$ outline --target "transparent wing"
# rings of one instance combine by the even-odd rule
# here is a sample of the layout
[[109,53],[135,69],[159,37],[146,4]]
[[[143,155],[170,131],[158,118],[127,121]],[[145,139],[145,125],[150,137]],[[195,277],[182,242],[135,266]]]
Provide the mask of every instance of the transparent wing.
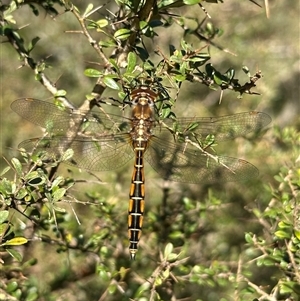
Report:
[[85,137],[81,138],[72,139],[62,136],[38,138],[23,141],[18,147],[28,150],[33,148],[33,153],[37,154],[42,153],[44,158],[56,161],[59,160],[63,160],[67,150],[71,149],[74,155],[64,163],[66,163],[80,168],[97,171],[102,171],[115,169],[119,168],[129,161],[134,155],[131,145],[128,140],[128,135],[123,135],[112,135],[104,136],[99,140],[94,140]]
[[[11,108],[21,116],[26,119],[46,129],[52,133],[57,133],[61,135],[73,128],[77,132],[83,132],[88,135],[100,135],[124,132],[128,132],[131,127],[129,119],[121,116],[109,114],[89,112],[78,113],[71,109],[66,108],[60,111],[56,105],[43,101],[30,98],[21,98],[12,103]],[[163,127],[168,126],[174,133],[180,133],[183,137],[187,136],[194,141],[203,139],[209,135],[213,135],[216,141],[220,141],[234,138],[254,131],[258,131],[271,122],[271,117],[264,113],[254,111],[219,117],[201,117],[170,119],[163,120],[153,131],[155,136],[170,130]],[[77,127],[80,123],[80,128]]]
[[185,149],[183,145],[170,143],[153,136],[144,157],[155,170],[165,179],[173,181],[189,183],[200,183],[202,182],[209,183],[221,181],[223,182],[236,181],[241,181],[255,177],[258,175],[258,169],[247,161],[235,158],[220,156],[217,161],[210,157],[200,150]]
[[[79,113],[71,109],[60,110],[53,104],[35,99],[27,98],[21,98],[12,103],[12,109],[26,119],[45,128],[54,136],[24,141],[20,146],[26,149],[34,147],[37,152],[44,151],[50,158],[58,160],[64,157],[65,152],[70,148],[73,152],[73,157],[66,162],[81,168],[99,171],[115,169],[121,167],[134,156],[130,141],[130,137],[128,133],[131,128],[130,119],[115,115],[109,115],[99,112]],[[202,140],[208,135],[213,135],[216,141],[231,139],[250,132],[259,130],[270,122],[271,118],[266,114],[259,112],[246,112],[233,115],[213,118],[208,117],[180,118],[175,120],[168,119],[164,120],[153,129],[154,136],[150,139],[148,148],[145,154],[145,158],[156,171],[163,177],[170,180],[191,183],[245,180],[257,175],[258,171],[255,167],[246,161],[229,157],[219,157],[216,161],[200,150],[184,149],[185,144],[168,142],[174,135],[179,133],[180,138],[188,137],[194,141]],[[72,137],[68,138],[69,130],[73,128]],[[161,136],[161,139],[155,136]]]
[[[215,140],[219,141],[236,138],[237,136],[241,136],[254,131],[258,131],[271,122],[270,116],[264,113],[252,111],[253,112],[247,112],[231,115],[219,117],[206,117],[184,118],[179,118],[175,120],[163,120],[163,123],[173,130],[173,132],[177,132],[182,133],[183,136],[187,136],[194,141],[193,137],[199,140],[203,139],[209,135],[214,135]],[[165,131],[164,127],[158,126],[155,129],[155,135],[159,135],[159,133]]]
[[131,128],[127,118],[120,116],[102,113],[103,112],[76,112],[75,110],[67,108],[60,109],[54,104],[36,99],[28,98],[22,98],[16,100],[11,104],[11,108],[22,117],[35,124],[47,129],[48,132],[54,133],[62,135],[73,128],[77,132],[81,131],[91,135],[116,133],[122,131],[127,131]]

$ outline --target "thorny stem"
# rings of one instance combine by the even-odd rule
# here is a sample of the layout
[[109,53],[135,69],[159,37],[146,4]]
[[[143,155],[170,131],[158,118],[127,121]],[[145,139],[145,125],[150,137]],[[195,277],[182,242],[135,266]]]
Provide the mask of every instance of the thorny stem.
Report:
[[[165,279],[166,281],[164,274],[163,276],[163,272],[168,270],[171,278],[172,277],[176,282],[176,279],[172,273],[171,274],[171,269],[174,267],[182,264],[188,260],[188,258],[186,258],[176,261],[172,263],[168,262],[165,258],[163,259],[161,254],[161,260],[162,260],[160,264],[154,271],[147,281],[151,287],[151,290],[150,301],[155,300],[156,291],[156,287],[160,285],[160,283],[159,285],[156,279],[161,278],[162,283]],[[169,278],[170,277],[166,278],[169,279]]]
[[[109,61],[104,54],[102,50],[102,47],[98,44],[96,40],[94,40],[87,29],[86,25],[85,24],[85,17],[81,17],[80,15],[74,7],[73,8],[72,6],[71,11],[77,19],[82,29],[83,34],[86,36],[90,44],[95,50],[99,56],[103,61],[105,65],[105,68],[110,68],[111,65]],[[98,9],[100,8],[99,6]]]
[[295,261],[295,259],[294,255],[291,250],[292,245],[292,241],[288,241],[290,242],[288,244],[286,240],[285,243],[287,248],[287,252],[289,256],[289,258],[293,267],[293,268],[295,275],[296,278],[298,283],[300,283],[300,276],[299,267]]
[[254,289],[255,289],[256,292],[261,295],[264,299],[265,300],[271,301],[275,301],[279,300],[275,297],[269,294],[268,294],[264,291],[258,286],[250,281],[245,277],[244,276],[242,280],[246,282],[247,284],[248,285]]
[[[85,17],[82,17],[78,12],[74,6],[71,9],[71,11],[77,19],[82,29],[82,32],[101,59],[103,60],[105,69],[108,70],[112,67],[109,61],[106,57],[102,50],[102,47],[98,44],[96,40],[93,39],[88,30],[85,23]],[[99,77],[95,86],[94,85],[93,93],[95,96],[101,96],[107,87],[102,83],[102,81],[101,77]],[[91,105],[92,103],[88,100],[87,100],[82,103],[80,110],[85,111],[87,111],[91,110]],[[100,7],[96,8],[99,9]]]

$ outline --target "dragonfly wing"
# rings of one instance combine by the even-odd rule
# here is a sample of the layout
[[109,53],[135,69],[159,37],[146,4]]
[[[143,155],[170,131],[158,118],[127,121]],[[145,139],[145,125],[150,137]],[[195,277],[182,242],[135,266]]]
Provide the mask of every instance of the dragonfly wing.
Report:
[[153,137],[145,154],[145,158],[154,169],[165,179],[173,181],[189,183],[199,183],[203,182],[208,183],[218,182],[241,181],[255,177],[258,175],[258,171],[256,167],[244,160],[230,157],[219,157],[215,160],[199,150],[185,149],[182,145],[164,141],[156,137]]
[[102,171],[116,169],[122,166],[126,163],[133,157],[134,153],[131,146],[128,142],[127,135],[111,135],[107,136],[103,136],[100,141],[85,137],[72,139],[62,136],[38,138],[23,141],[19,146],[20,148],[33,149],[33,153],[38,154],[43,154],[43,158],[53,160],[63,160],[67,150],[71,149],[73,154],[72,157],[67,159],[66,163],[80,168],[97,171]]
[[11,108],[22,117],[33,123],[45,128],[48,132],[56,134],[62,135],[69,131],[89,133],[93,135],[99,133],[103,134],[106,133],[117,133],[121,131],[128,131],[130,128],[130,124],[127,119],[121,116],[114,115],[110,115],[100,112],[81,112],[68,108],[60,109],[54,104],[36,99],[28,98],[22,98],[16,100],[11,104]]
[[[270,116],[264,113],[252,111],[253,112],[247,112],[231,115],[219,117],[206,117],[184,118],[179,118],[175,120],[168,119],[163,121],[168,127],[172,129],[174,133],[182,133],[182,137],[188,137],[192,140],[202,140],[209,135],[213,135],[216,141],[220,141],[229,139],[233,139],[236,137],[244,135],[250,132],[256,132],[271,122]],[[158,134],[161,130],[165,131],[162,126],[157,126],[155,129],[154,134]]]

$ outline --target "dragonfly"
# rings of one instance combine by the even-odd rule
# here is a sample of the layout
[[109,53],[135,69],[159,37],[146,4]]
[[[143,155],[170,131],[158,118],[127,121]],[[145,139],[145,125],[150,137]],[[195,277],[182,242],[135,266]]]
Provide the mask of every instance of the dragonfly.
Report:
[[216,142],[234,138],[258,131],[271,122],[270,116],[262,112],[253,111],[218,117],[204,117],[170,118],[159,120],[156,110],[156,102],[159,98],[159,93],[153,88],[145,84],[140,84],[133,89],[129,95],[129,101],[131,113],[129,117],[98,112],[81,112],[75,109],[67,108],[58,108],[55,104],[32,98],[23,98],[15,100],[11,106],[12,110],[29,121],[46,129],[49,134],[41,138],[36,138],[23,141],[18,147],[27,149],[32,148],[37,152],[45,152],[51,159],[56,160],[63,157],[67,150],[72,150],[72,157],[65,162],[80,168],[96,171],[107,171],[119,168],[134,158],[134,162],[129,195],[128,224],[129,252],[131,259],[135,259],[142,230],[145,201],[145,188],[144,161],[146,160],[161,177],[167,180],[192,184],[246,180],[258,176],[258,169],[250,163],[241,159],[224,156],[212,156],[203,147],[196,148],[190,145],[201,142],[207,137],[212,137]]

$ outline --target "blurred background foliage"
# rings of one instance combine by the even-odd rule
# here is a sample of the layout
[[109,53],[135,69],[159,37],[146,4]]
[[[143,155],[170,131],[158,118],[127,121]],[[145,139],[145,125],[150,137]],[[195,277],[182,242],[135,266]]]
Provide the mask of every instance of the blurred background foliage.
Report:
[[[300,272],[299,151],[299,1],[255,0],[202,1],[200,6],[197,1],[54,1],[41,1],[1,1],[1,103],[0,137],[1,151],[0,214],[1,260],[0,300],[261,300],[300,300]],[[94,174],[61,164],[34,169],[30,158],[18,151],[18,144],[25,139],[41,136],[41,129],[21,118],[9,108],[12,101],[21,97],[31,97],[51,101],[56,100],[82,107],[93,91],[95,96],[121,98],[123,85],[130,85],[131,75],[138,76],[145,68],[151,76],[161,77],[175,103],[169,107],[178,117],[219,116],[254,110],[263,111],[272,117],[272,124],[260,134],[236,139],[217,146],[218,154],[244,158],[259,167],[260,176],[243,183],[219,183],[212,185],[188,185],[163,181],[146,165],[146,210],[140,248],[135,261],[130,261],[127,246],[127,220],[128,192],[133,163],[118,170]],[[132,70],[128,68],[128,53],[134,53],[137,60]],[[252,75],[260,77],[254,87],[246,70]],[[104,105],[106,112],[117,112],[117,108]],[[250,83],[250,92],[246,89],[245,83]]]

